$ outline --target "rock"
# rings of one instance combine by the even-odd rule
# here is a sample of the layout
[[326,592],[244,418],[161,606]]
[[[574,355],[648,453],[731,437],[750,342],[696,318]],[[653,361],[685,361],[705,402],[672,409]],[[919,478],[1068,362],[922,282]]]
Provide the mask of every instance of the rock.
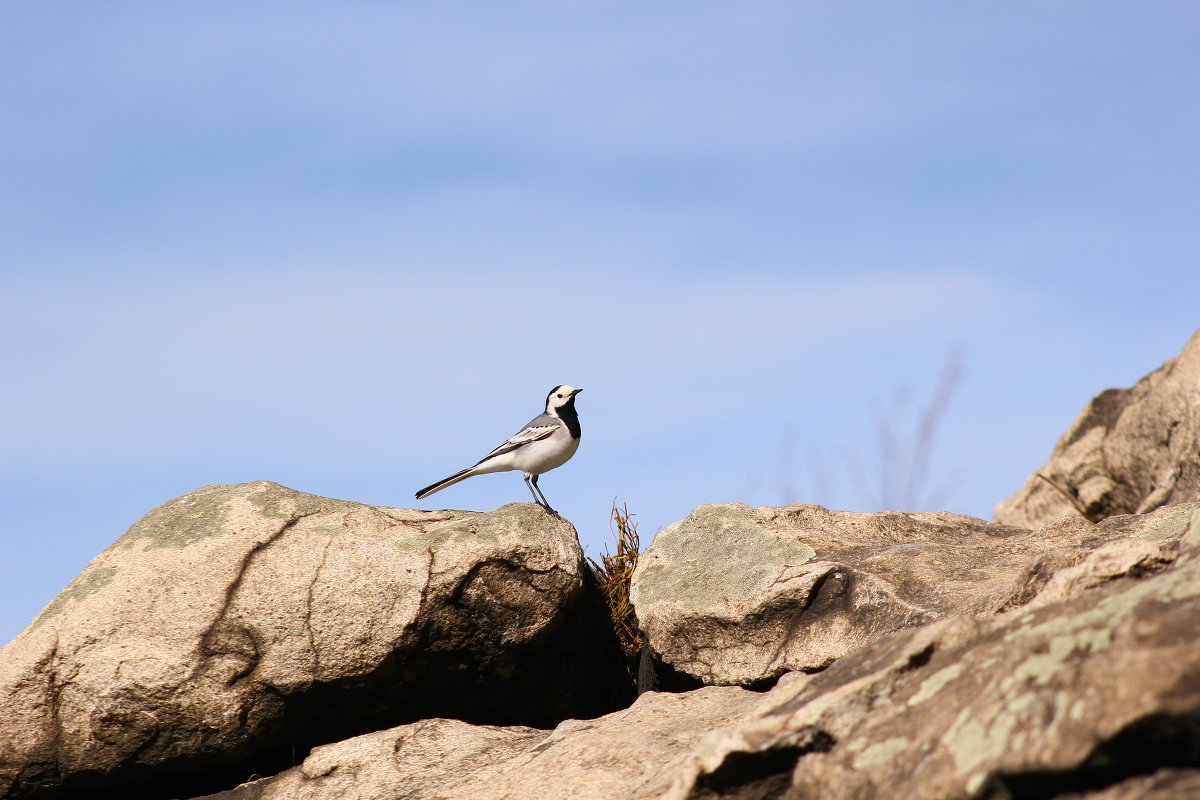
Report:
[[997,612],[1027,605],[1041,605],[1070,597],[1121,577],[1141,577],[1164,568],[1174,561],[1178,552],[1178,541],[1188,528],[1193,513],[1200,508],[1199,502],[1161,508],[1147,515],[1123,515],[1106,519],[1097,524],[1090,524],[1078,516],[1066,517],[1036,532],[1039,536],[1068,526],[1084,532],[1083,544],[1054,549],[1038,555],[1025,564],[1007,596],[994,608]]
[[995,507],[995,521],[1034,529],[1075,510],[1071,500],[1038,475],[1044,475],[1071,495],[1093,520],[1119,514],[1141,514],[1166,505],[1200,500],[1200,331],[1196,332],[1180,354],[1130,388],[1106,390],[1094,398],[1056,445],[1048,463],[1026,481],[1022,489]]
[[645,693],[628,709],[590,721],[566,720],[551,733],[530,728],[481,727],[454,720],[431,719],[316,748],[300,765],[277,776],[207,797],[203,800],[340,800],[351,797],[462,800],[543,800],[548,797],[581,800],[651,800],[668,789],[675,774],[709,730],[727,725],[759,706],[763,696],[735,687],[711,687],[684,694]]
[[900,631],[865,646],[803,682],[779,684],[742,722],[708,736],[679,773],[663,800],[695,800],[714,797],[774,797],[813,800],[889,797],[923,800],[1073,796],[1107,800],[1141,797],[1182,797],[1197,786],[1197,755],[1200,751],[1200,511],[1194,507],[1175,562],[1161,570],[1109,580],[1069,598],[1020,608],[991,618],[951,616],[921,628]]
[[1045,585],[1028,603],[1029,608],[1063,600],[1122,577],[1139,577],[1166,568],[1175,560],[1177,553],[1177,542],[1158,542],[1142,539],[1131,538],[1108,542],[1087,556],[1081,563],[1063,568],[1052,575]]
[[194,795],[199,772],[215,789],[253,771],[269,774],[311,745],[426,717],[457,717],[475,722],[551,726],[565,718],[598,716],[628,701],[619,695],[627,673],[571,525],[531,504],[513,504],[486,514],[380,508],[303,494],[272,483],[204,487],[151,512],[95,560],[0,655],[0,796],[31,797],[157,780],[165,792],[186,785]]
[[788,673],[761,695],[736,687],[707,687],[683,693],[645,693],[631,708],[588,721],[565,721],[550,733],[534,729],[486,727],[436,718],[316,748],[298,767],[202,800],[328,800],[351,797],[427,800],[538,800],[548,797],[685,800],[716,798],[797,798],[831,800],[900,797],[916,800],[1035,797],[1122,800],[1191,797],[1200,784],[1196,758],[1200,743],[1200,503],[1107,521],[1108,533],[1121,536],[1092,549],[1057,590],[1054,575],[1023,604],[994,615],[944,617],[926,626],[895,632],[848,654],[818,674]]
[[775,508],[731,504],[700,507],[685,520],[664,529],[640,558],[630,594],[649,647],[646,652],[661,689],[682,690],[705,684],[735,684],[761,688],[787,670],[815,671],[883,635],[958,614],[989,614],[1029,604],[1053,602],[1125,575],[1160,570],[1175,560],[1175,541],[1186,529],[1194,504],[1166,507],[1147,515],[1113,517],[1094,525],[1075,513],[1033,531],[943,512],[845,512],[804,505]]
[[691,516],[664,529],[641,557],[633,579],[631,595],[637,617],[662,670],[668,673],[665,688],[687,688],[676,676],[681,675],[699,684],[763,685],[789,670],[815,671],[877,638],[903,628],[924,625],[948,615],[994,611],[1006,602],[1016,606],[1030,598],[1013,600],[1013,586],[1031,559],[1054,547],[1084,549],[1058,566],[1074,564],[1086,555],[1085,543],[1104,540],[1104,534],[1083,518],[1066,519],[1037,532],[948,513],[863,513],[832,511],[812,505],[752,509],[740,504],[701,506]]
[[434,718],[315,748],[301,764],[276,776],[252,781],[229,790],[206,796],[203,800],[269,800],[276,797],[291,800],[340,799],[344,798],[434,797],[442,785],[468,779],[482,769],[507,762],[546,737],[547,731],[526,727],[477,726],[457,720]]

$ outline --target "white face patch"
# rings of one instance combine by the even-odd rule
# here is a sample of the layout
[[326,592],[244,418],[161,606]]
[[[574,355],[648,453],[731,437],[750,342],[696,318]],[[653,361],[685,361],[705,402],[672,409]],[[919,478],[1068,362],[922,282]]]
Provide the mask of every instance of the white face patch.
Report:
[[568,385],[560,385],[551,390],[547,398],[547,409],[557,409],[562,407],[569,403],[572,397],[577,391],[572,387]]

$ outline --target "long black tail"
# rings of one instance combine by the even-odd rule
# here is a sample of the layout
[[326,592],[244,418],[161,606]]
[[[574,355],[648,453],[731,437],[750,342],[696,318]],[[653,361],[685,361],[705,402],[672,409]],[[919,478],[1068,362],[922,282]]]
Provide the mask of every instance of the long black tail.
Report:
[[475,465],[437,482],[418,491],[415,496],[418,500],[437,492],[447,487],[472,476]]

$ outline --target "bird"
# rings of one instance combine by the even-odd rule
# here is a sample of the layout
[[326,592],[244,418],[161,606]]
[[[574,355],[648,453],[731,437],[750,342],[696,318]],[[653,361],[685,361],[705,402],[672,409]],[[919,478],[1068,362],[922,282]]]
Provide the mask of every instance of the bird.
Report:
[[582,390],[566,385],[559,385],[551,389],[546,398],[544,411],[472,466],[419,490],[414,497],[419,500],[461,481],[477,475],[520,469],[524,474],[524,480],[537,504],[555,514],[538,485],[539,476],[566,463],[576,453],[580,442],[581,430],[574,399]]

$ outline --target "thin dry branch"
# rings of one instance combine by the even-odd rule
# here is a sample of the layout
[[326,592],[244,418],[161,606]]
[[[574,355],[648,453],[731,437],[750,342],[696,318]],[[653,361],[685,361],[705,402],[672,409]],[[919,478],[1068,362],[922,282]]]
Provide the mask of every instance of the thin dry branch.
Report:
[[875,416],[875,447],[874,470],[869,472],[856,457],[848,458],[848,466],[852,483],[866,502],[877,508],[915,509],[940,505],[945,493],[944,488],[931,488],[933,451],[940,428],[963,373],[961,353],[952,350],[945,362],[931,398],[923,408],[918,410],[910,430],[906,428],[909,415],[909,393],[903,389],[898,392],[886,411]]
[[1041,473],[1036,473],[1037,477],[1041,479],[1058,492],[1066,499],[1079,514],[1092,523],[1096,523],[1103,519],[1101,515],[1088,512],[1086,508],[1074,493],[1066,487]]

